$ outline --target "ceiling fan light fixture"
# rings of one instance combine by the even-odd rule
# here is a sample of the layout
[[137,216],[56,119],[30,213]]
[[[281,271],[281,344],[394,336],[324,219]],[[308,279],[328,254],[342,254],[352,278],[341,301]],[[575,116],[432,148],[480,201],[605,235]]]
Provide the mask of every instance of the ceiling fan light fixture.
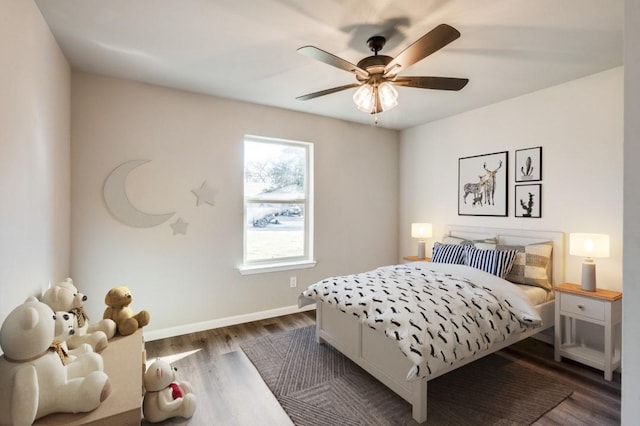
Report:
[[353,96],[353,100],[359,110],[367,113],[371,113],[374,109],[376,104],[375,99],[375,90],[372,85],[367,83],[360,86],[356,91]]
[[398,97],[398,93],[391,83],[387,82],[383,82],[377,88],[380,106],[383,111],[387,111],[394,108],[398,105],[397,99]]
[[390,82],[384,82],[378,85],[369,83],[361,85],[356,91],[353,96],[354,102],[359,110],[368,113],[377,113],[387,111],[398,105],[397,99],[399,94]]

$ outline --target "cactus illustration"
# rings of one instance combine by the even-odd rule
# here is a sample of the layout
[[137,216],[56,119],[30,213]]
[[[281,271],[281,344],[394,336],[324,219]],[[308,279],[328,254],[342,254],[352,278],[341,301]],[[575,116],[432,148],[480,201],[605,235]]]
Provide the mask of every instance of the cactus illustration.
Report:
[[523,179],[532,179],[533,177],[533,173],[534,167],[532,166],[532,162],[531,157],[527,157],[525,164],[525,166],[522,166],[521,169]]
[[521,199],[520,204],[525,211],[527,212],[523,214],[523,217],[532,217],[532,212],[534,203],[533,198],[533,193],[529,192],[529,199],[528,203],[524,204],[526,203]]

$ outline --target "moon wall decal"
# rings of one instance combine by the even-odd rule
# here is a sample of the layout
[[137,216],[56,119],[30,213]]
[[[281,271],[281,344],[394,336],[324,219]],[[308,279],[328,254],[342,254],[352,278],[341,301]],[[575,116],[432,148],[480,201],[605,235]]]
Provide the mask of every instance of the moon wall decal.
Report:
[[126,192],[126,181],[129,173],[134,169],[151,160],[133,160],[124,163],[114,169],[105,181],[103,194],[108,209],[115,218],[126,225],[139,228],[145,228],[157,226],[169,220],[176,212],[161,214],[151,214],[140,211],[130,202]]

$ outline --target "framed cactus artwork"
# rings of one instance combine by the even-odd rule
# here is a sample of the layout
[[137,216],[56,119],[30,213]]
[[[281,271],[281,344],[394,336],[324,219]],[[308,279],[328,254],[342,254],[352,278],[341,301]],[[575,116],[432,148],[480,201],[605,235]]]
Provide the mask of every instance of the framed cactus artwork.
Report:
[[523,149],[515,151],[515,181],[518,182],[542,181],[542,147],[535,147],[533,148]]
[[541,205],[542,196],[541,198],[542,184],[526,184],[524,185],[515,185],[515,217],[530,218],[540,218],[542,210]]

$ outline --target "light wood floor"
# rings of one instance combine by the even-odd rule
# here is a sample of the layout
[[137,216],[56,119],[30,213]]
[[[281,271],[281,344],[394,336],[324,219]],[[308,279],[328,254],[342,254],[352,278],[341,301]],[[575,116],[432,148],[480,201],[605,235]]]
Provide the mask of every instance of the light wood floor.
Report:
[[[258,337],[315,324],[315,311],[301,313],[145,343],[149,361],[156,357],[169,357],[170,362],[178,369],[179,378],[192,383],[198,400],[198,407],[194,416],[189,420],[174,418],[162,424],[172,424],[242,426],[249,425],[291,425],[290,421],[264,383],[251,363],[239,348],[241,343]],[[615,373],[613,382],[605,381],[601,372],[570,361],[558,363],[553,360],[553,346],[532,339],[528,339],[499,352],[499,354],[564,382],[574,389],[574,393],[567,399],[541,418],[535,425],[592,425],[603,426],[620,424],[620,373]]]

